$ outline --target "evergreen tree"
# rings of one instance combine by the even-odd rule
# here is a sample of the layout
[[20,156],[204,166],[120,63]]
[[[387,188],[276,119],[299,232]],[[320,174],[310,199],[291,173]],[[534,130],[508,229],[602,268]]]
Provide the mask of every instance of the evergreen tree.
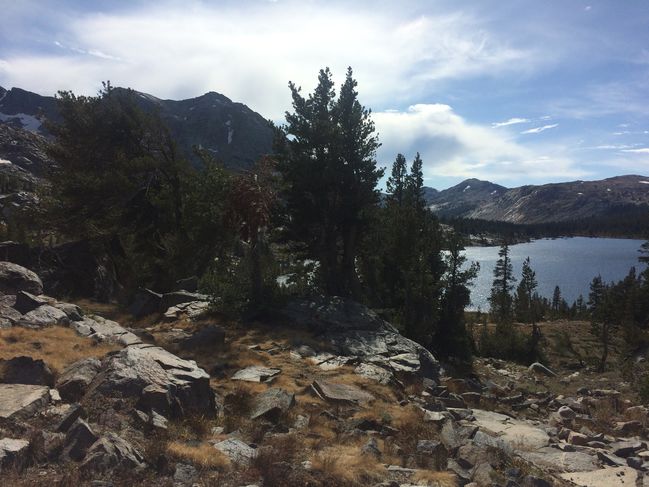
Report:
[[389,196],[400,208],[404,202],[404,197],[407,181],[407,170],[405,157],[401,154],[397,154],[396,160],[393,164],[390,177],[386,183],[386,189]]
[[281,172],[287,185],[285,197],[294,237],[307,243],[311,253],[319,261],[327,294],[359,296],[360,292],[356,271],[356,254],[372,207],[378,203],[377,183],[383,173],[376,166],[375,153],[379,145],[370,111],[360,104],[351,67],[347,72],[346,78],[336,99],[331,73],[328,68],[320,71],[315,92],[305,99],[293,83],[289,83],[293,101],[293,113],[286,112],[286,124],[282,131],[282,143],[278,145]]
[[603,282],[601,276],[596,276],[591,283],[590,288],[588,304],[591,316],[591,331],[598,339],[602,347],[602,352],[598,369],[599,372],[603,372],[605,368],[608,356],[611,336],[615,323],[612,297],[609,289]]
[[516,317],[519,321],[526,323],[535,323],[538,319],[536,306],[534,299],[535,292],[538,285],[535,274],[535,271],[531,268],[529,255],[523,263],[521,279],[516,291],[515,297]]
[[494,280],[492,286],[491,294],[489,298],[491,309],[491,313],[495,320],[499,324],[504,324],[511,323],[513,318],[513,299],[511,293],[516,280],[513,274],[513,269],[509,253],[509,246],[505,241],[501,246],[498,254],[499,258],[494,269]]
[[425,208],[425,204],[423,188],[423,162],[420,155],[418,151],[411,165],[410,172],[406,178],[406,197],[409,201],[411,205],[421,211]]
[[552,311],[553,318],[558,318],[561,314],[561,307],[562,301],[561,292],[558,285],[554,288],[551,307]]

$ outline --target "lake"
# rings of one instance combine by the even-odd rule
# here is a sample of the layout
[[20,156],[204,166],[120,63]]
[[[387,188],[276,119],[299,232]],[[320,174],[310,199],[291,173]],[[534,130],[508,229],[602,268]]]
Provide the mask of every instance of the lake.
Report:
[[[510,255],[517,283],[520,278],[523,262],[529,255],[532,269],[536,272],[538,284],[537,290],[541,296],[551,299],[555,286],[559,285],[563,298],[571,305],[581,293],[587,301],[590,283],[599,273],[605,282],[616,281],[626,276],[631,266],[635,266],[638,272],[646,267],[638,263],[639,250],[644,240],[575,237],[574,238],[544,239],[510,246]],[[471,290],[472,305],[466,309],[487,311],[490,307],[487,299],[490,293],[493,280],[493,270],[498,259],[499,247],[468,247],[465,253],[469,261],[477,261],[480,265],[480,271]]]

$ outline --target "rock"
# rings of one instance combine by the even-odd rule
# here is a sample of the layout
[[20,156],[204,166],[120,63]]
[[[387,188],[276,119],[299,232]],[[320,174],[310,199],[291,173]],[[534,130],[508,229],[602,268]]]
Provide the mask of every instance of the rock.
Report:
[[597,454],[598,459],[602,462],[603,465],[616,467],[625,466],[627,462],[622,459],[613,455],[610,455],[602,451],[598,451]]
[[374,400],[374,396],[356,387],[351,385],[335,383],[322,380],[317,380],[313,382],[312,387],[318,396],[327,401],[357,404],[364,404]]
[[22,314],[25,314],[43,305],[52,304],[53,300],[41,295],[39,296],[30,293],[25,291],[19,291],[16,295],[15,303],[13,307]]
[[526,475],[521,482],[521,487],[553,487],[553,484],[541,478],[530,475]]
[[[511,450],[532,450],[541,448],[549,444],[549,437],[547,433],[538,427],[535,427],[524,421],[518,420],[505,415],[477,409],[473,409],[473,414],[476,419],[475,425],[486,431],[499,435],[494,445],[502,445],[499,447]],[[482,437],[482,439],[487,440],[489,438]]]
[[371,437],[367,442],[361,449],[361,453],[364,455],[368,455],[377,458],[377,459],[381,457],[381,452],[378,446],[377,440],[375,438]]
[[56,427],[54,428],[55,432],[62,433],[67,432],[74,422],[84,414],[84,411],[80,404],[73,404],[69,405],[58,406],[60,407],[65,407],[64,413],[60,416],[60,419]]
[[98,373],[101,367],[101,362],[95,358],[88,358],[77,361],[66,368],[59,378],[57,384],[57,388],[61,396],[65,401],[72,402],[80,400]]
[[144,288],[137,293],[132,304],[129,306],[128,310],[132,315],[138,319],[143,317],[160,311],[161,305],[162,295],[151,290]]
[[429,440],[419,440],[417,444],[416,453],[416,461],[418,466],[427,469],[442,471],[447,469],[448,459],[448,452],[445,446],[440,442]]
[[232,380],[239,380],[251,382],[271,382],[275,377],[281,373],[281,369],[270,368],[259,366],[251,366],[236,372],[232,378]]
[[235,463],[244,464],[249,464],[257,455],[257,450],[238,439],[233,438],[229,438],[214,445],[215,448],[224,453]]
[[339,297],[323,297],[310,300],[294,300],[288,303],[282,313],[292,321],[298,324],[303,325],[316,332],[323,333],[335,331],[339,332],[355,330],[378,331],[387,331],[393,333],[399,333],[395,328],[367,307],[352,300]]
[[146,387],[152,385],[170,391],[173,399],[181,408],[180,414],[196,413],[211,417],[216,414],[216,401],[214,392],[210,388],[209,375],[193,361],[184,360],[159,347],[147,345],[132,345],[110,356],[91,385],[91,389],[109,397],[124,395],[139,398]]
[[181,414],[170,389],[157,384],[151,384],[143,388],[137,406],[138,408],[147,413],[157,412],[159,414],[165,417],[180,416]]
[[43,293],[43,285],[41,279],[33,272],[19,265],[10,262],[2,261],[0,264],[0,292],[7,294],[15,294],[20,291],[26,291],[35,295],[39,295]]
[[209,296],[202,294],[185,291],[173,291],[175,292],[166,293],[161,296],[160,307],[159,311],[163,312],[174,306],[181,304],[198,301],[207,302],[209,301]]
[[557,412],[564,419],[570,420],[573,419],[576,415],[576,414],[574,410],[567,406],[561,406]]
[[518,454],[525,460],[532,463],[543,470],[551,472],[581,472],[597,470],[598,466],[593,455],[582,452],[563,452],[550,447],[544,447],[537,450],[527,451],[519,451]]
[[449,451],[454,451],[467,442],[474,436],[477,430],[477,426],[465,426],[459,425],[453,421],[445,421],[440,432],[440,438],[442,442]]
[[424,422],[431,422],[437,426],[441,428],[444,423],[450,420],[454,420],[451,414],[445,411],[439,412],[441,411],[434,411],[424,410]]
[[124,346],[138,345],[142,343],[139,337],[127,330],[118,323],[99,316],[93,316],[91,317],[85,317],[82,322],[74,322],[72,325],[81,335],[88,336],[98,341],[103,342],[115,343]]
[[628,466],[637,470],[642,470],[643,468],[643,464],[644,462],[642,458],[638,457],[626,457],[626,462]]
[[0,304],[0,329],[12,327],[14,324],[22,318],[22,314],[16,310],[12,307],[6,305]]
[[63,453],[65,456],[75,461],[81,461],[85,457],[88,450],[99,438],[94,433],[88,424],[81,419],[77,419],[67,432],[65,440],[65,447]]
[[3,438],[0,441],[0,475],[4,470],[15,469],[20,469],[25,462],[29,450],[30,442],[22,439]]
[[489,463],[484,462],[477,465],[473,471],[472,480],[481,486],[485,486],[490,485],[493,483],[494,476],[496,472],[493,468]]
[[0,383],[11,384],[45,385],[50,387],[54,387],[54,375],[48,366],[40,359],[35,360],[31,357],[27,356],[19,356],[9,359],[0,359]]
[[640,421],[632,420],[633,421],[621,422],[617,422],[615,427],[612,432],[619,436],[626,436],[624,437],[639,435],[643,430],[643,425]]
[[307,345],[303,344],[294,349],[293,351],[300,355],[302,357],[309,358],[307,357],[312,357],[316,355],[316,351],[311,347]]
[[41,409],[48,405],[50,400],[49,388],[45,386],[17,384],[0,384],[0,419],[6,419],[10,420],[21,419],[26,419],[32,416]]
[[556,377],[556,373],[555,373],[550,369],[542,364],[538,362],[534,362],[536,363],[532,363],[529,367],[529,370],[538,373],[545,375],[549,377]]
[[396,382],[393,374],[391,371],[379,366],[371,364],[362,363],[356,367],[354,371],[357,374],[363,376],[380,383],[385,385],[390,384]]
[[178,463],[175,468],[173,479],[174,481],[174,487],[191,487],[194,483],[198,476],[198,472],[194,466],[188,464]]
[[192,302],[182,303],[171,307],[166,310],[164,314],[165,321],[175,321],[185,317],[189,318],[191,320],[196,320],[209,311],[210,305],[209,301],[190,301]]
[[577,473],[566,473],[559,475],[565,480],[567,480],[579,486],[590,487],[617,487],[632,486],[636,485],[637,472],[633,469],[629,467],[615,467],[617,468],[594,469],[590,471],[586,471]]
[[634,456],[638,452],[646,448],[646,443],[641,441],[621,441],[611,444],[611,448],[614,455],[622,458],[626,458],[630,456]]
[[39,328],[56,325],[68,325],[70,321],[67,315],[59,309],[50,305],[43,305],[23,315],[17,322],[18,325],[33,328]]
[[584,434],[573,431],[570,431],[567,440],[569,444],[580,446],[585,446],[590,440],[590,438]]
[[81,468],[86,471],[90,471],[103,472],[111,470],[129,470],[144,467],[144,459],[142,455],[126,441],[110,431],[106,436],[102,437],[93,444],[88,451],[82,464]]
[[181,349],[188,350],[203,348],[214,348],[223,346],[225,341],[225,331],[220,327],[211,323],[210,325],[203,327],[189,337],[179,342],[178,344]]
[[295,404],[295,395],[278,388],[271,388],[255,397],[253,403],[250,417],[253,419],[263,418],[275,422],[279,419],[279,416]]
[[56,303],[52,305],[66,314],[71,321],[79,321],[83,320],[83,312],[80,307],[74,304],[68,303]]

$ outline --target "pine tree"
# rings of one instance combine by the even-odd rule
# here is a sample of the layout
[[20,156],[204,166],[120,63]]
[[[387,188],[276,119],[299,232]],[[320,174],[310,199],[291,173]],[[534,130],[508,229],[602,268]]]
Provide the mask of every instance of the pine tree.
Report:
[[513,301],[511,293],[516,280],[513,274],[513,269],[509,253],[509,245],[505,242],[501,246],[498,254],[499,258],[494,269],[494,279],[491,292],[489,299],[491,307],[491,313],[498,324],[504,324],[511,323],[513,318],[513,311],[512,307]]
[[613,316],[614,318],[613,302],[609,288],[603,282],[601,276],[597,276],[591,281],[588,304],[591,316],[591,331],[598,339],[602,347],[602,352],[598,369],[599,372],[603,372],[605,368],[608,356],[611,336],[614,326]]
[[407,177],[406,158],[401,154],[397,154],[396,160],[394,162],[392,167],[391,174],[386,183],[386,189],[390,199],[396,203],[400,208],[404,203],[404,197],[407,181]]
[[561,308],[562,300],[561,291],[558,285],[554,288],[551,307],[553,316],[556,320],[561,314]]
[[534,300],[534,295],[538,285],[535,274],[535,271],[531,268],[529,255],[523,263],[522,270],[521,280],[517,288],[515,296],[516,316],[519,321],[526,323],[534,323],[538,320],[537,312]]
[[425,204],[423,188],[423,162],[420,156],[419,152],[417,152],[410,169],[410,172],[406,178],[406,182],[405,186],[406,190],[406,197],[409,201],[411,205],[421,211],[425,208]]
[[295,237],[307,243],[313,256],[319,260],[327,293],[334,295],[360,295],[360,290],[356,270],[356,255],[370,209],[379,202],[376,185],[384,172],[376,168],[375,154],[379,144],[370,112],[358,102],[357,84],[350,67],[340,91],[340,96],[336,99],[331,73],[328,68],[320,71],[317,86],[313,94],[305,99],[293,83],[289,83],[293,101],[293,113],[286,112],[286,125],[283,129],[284,141],[279,146],[280,170],[287,185],[286,198],[292,229]]

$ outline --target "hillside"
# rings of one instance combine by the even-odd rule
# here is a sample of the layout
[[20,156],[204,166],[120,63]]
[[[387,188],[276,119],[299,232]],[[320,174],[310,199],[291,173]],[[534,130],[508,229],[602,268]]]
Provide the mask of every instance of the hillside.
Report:
[[445,217],[456,217],[529,224],[570,221],[591,218],[605,218],[621,214],[627,209],[649,207],[649,177],[636,175],[625,175],[597,181],[578,181],[540,185],[528,185],[510,189],[485,181],[469,179],[451,188],[439,192],[428,199],[430,208],[439,215]]
[[[169,128],[184,155],[197,163],[198,161],[193,151],[194,147],[203,148],[231,168],[244,169],[250,168],[258,158],[271,151],[273,131],[266,119],[243,104],[234,102],[223,95],[214,92],[210,92],[195,98],[184,100],[163,100],[148,94],[135,92],[140,106],[147,111],[157,111]],[[58,113],[55,98],[40,95],[17,88],[6,90],[0,86],[0,121],[41,134],[47,134],[42,124],[44,118],[57,121]]]

